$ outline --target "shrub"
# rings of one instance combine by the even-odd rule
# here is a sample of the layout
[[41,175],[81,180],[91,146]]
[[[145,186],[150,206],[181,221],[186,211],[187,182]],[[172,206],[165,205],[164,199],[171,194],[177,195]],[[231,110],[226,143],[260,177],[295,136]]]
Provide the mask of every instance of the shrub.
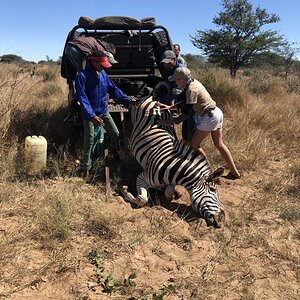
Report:
[[196,73],[195,77],[203,84],[208,91],[212,97],[218,104],[221,108],[227,102],[231,104],[236,103],[241,104],[245,100],[243,99],[248,98],[244,92],[245,89],[243,89],[230,78],[226,75],[222,73],[218,72],[213,73],[211,71],[207,72],[201,73]]
[[55,82],[48,82],[50,83],[46,83],[42,88],[43,89],[39,91],[38,96],[41,99],[47,98],[51,96],[57,96],[62,94],[63,92],[61,87]]
[[44,82],[51,81],[55,81],[57,78],[59,74],[59,70],[57,66],[39,65],[39,68],[37,68],[36,74],[40,76],[42,76]]
[[71,196],[71,191],[64,190],[47,193],[45,201],[42,206],[42,209],[38,217],[38,222],[40,229],[40,234],[45,238],[64,240],[68,237],[70,233],[70,229],[72,218],[73,210],[70,202]]
[[288,207],[290,208],[285,208],[283,212],[280,215],[281,218],[285,220],[292,221],[299,221],[300,219],[300,207]]

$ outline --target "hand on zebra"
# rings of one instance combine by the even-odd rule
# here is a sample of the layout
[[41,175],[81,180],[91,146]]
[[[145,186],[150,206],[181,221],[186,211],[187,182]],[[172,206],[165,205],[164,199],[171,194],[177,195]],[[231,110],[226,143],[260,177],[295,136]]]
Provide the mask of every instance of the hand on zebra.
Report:
[[132,102],[136,102],[137,100],[138,99],[134,96],[129,96],[129,97],[131,101]]
[[163,109],[165,109],[169,110],[176,106],[176,104],[171,105],[167,105],[159,102],[157,102],[159,106]]
[[133,96],[129,96],[130,102],[128,107],[129,111],[132,107],[137,107],[139,105],[140,101],[139,102],[137,98]]

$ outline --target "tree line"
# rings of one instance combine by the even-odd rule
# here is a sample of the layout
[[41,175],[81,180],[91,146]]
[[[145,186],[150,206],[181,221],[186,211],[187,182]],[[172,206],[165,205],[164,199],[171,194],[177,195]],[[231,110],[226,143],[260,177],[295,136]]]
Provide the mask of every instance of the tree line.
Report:
[[[0,56],[0,63],[13,63],[23,66],[21,65],[32,64],[36,64],[36,62],[32,61],[29,61],[25,60],[20,56],[13,54],[7,54]],[[37,63],[37,64],[57,65],[60,65],[61,61],[61,57],[60,56],[58,60],[54,60],[52,59],[48,56],[47,55],[45,60],[42,60]]]
[[[223,8],[211,22],[217,26],[218,30],[196,30],[195,35],[190,35],[191,43],[201,51],[201,55],[197,55],[189,54],[183,55],[188,63],[189,67],[193,68],[209,64],[218,66],[229,69],[230,75],[235,78],[238,71],[243,67],[258,67],[269,66],[280,69],[284,72],[286,80],[295,70],[300,71],[300,63],[297,57],[300,51],[296,44],[287,40],[275,30],[263,30],[264,25],[280,22],[279,16],[275,14],[270,14],[259,6],[255,8],[248,0],[221,0]],[[20,64],[27,63],[21,57],[11,54],[0,56],[0,62],[16,62]],[[56,61],[46,56],[46,60],[38,62],[40,64],[61,64],[61,57]]]

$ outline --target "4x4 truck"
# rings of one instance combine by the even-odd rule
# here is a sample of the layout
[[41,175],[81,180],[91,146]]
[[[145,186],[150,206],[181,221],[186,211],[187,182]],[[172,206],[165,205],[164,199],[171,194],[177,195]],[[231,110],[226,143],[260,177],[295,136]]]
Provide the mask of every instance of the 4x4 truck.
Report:
[[[129,96],[140,97],[149,95],[157,83],[163,80],[167,80],[166,75],[160,63],[164,50],[173,50],[173,45],[168,32],[165,27],[156,24],[155,18],[151,17],[140,19],[124,16],[111,16],[94,19],[87,17],[80,17],[78,23],[69,33],[67,37],[65,46],[73,36],[91,36],[104,41],[115,45],[116,49],[115,59],[119,62],[107,70],[108,75],[121,90]],[[76,69],[64,53],[62,58],[61,73],[62,77],[66,79],[69,87],[69,93],[68,100],[70,105],[74,95],[74,82],[76,74]]]

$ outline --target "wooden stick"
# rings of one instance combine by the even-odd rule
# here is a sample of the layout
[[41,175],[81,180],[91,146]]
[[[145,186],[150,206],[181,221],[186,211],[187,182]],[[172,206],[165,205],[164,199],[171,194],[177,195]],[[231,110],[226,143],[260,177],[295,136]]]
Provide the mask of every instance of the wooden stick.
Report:
[[106,196],[108,199],[111,195],[110,184],[109,172],[108,157],[108,149],[105,149],[104,153],[105,165],[105,176],[106,192]]
[[128,148],[128,144],[125,128],[124,118],[124,114],[122,110],[120,113],[121,124],[122,128],[122,132],[124,141],[125,153],[125,160],[127,164],[128,162],[129,157]]

